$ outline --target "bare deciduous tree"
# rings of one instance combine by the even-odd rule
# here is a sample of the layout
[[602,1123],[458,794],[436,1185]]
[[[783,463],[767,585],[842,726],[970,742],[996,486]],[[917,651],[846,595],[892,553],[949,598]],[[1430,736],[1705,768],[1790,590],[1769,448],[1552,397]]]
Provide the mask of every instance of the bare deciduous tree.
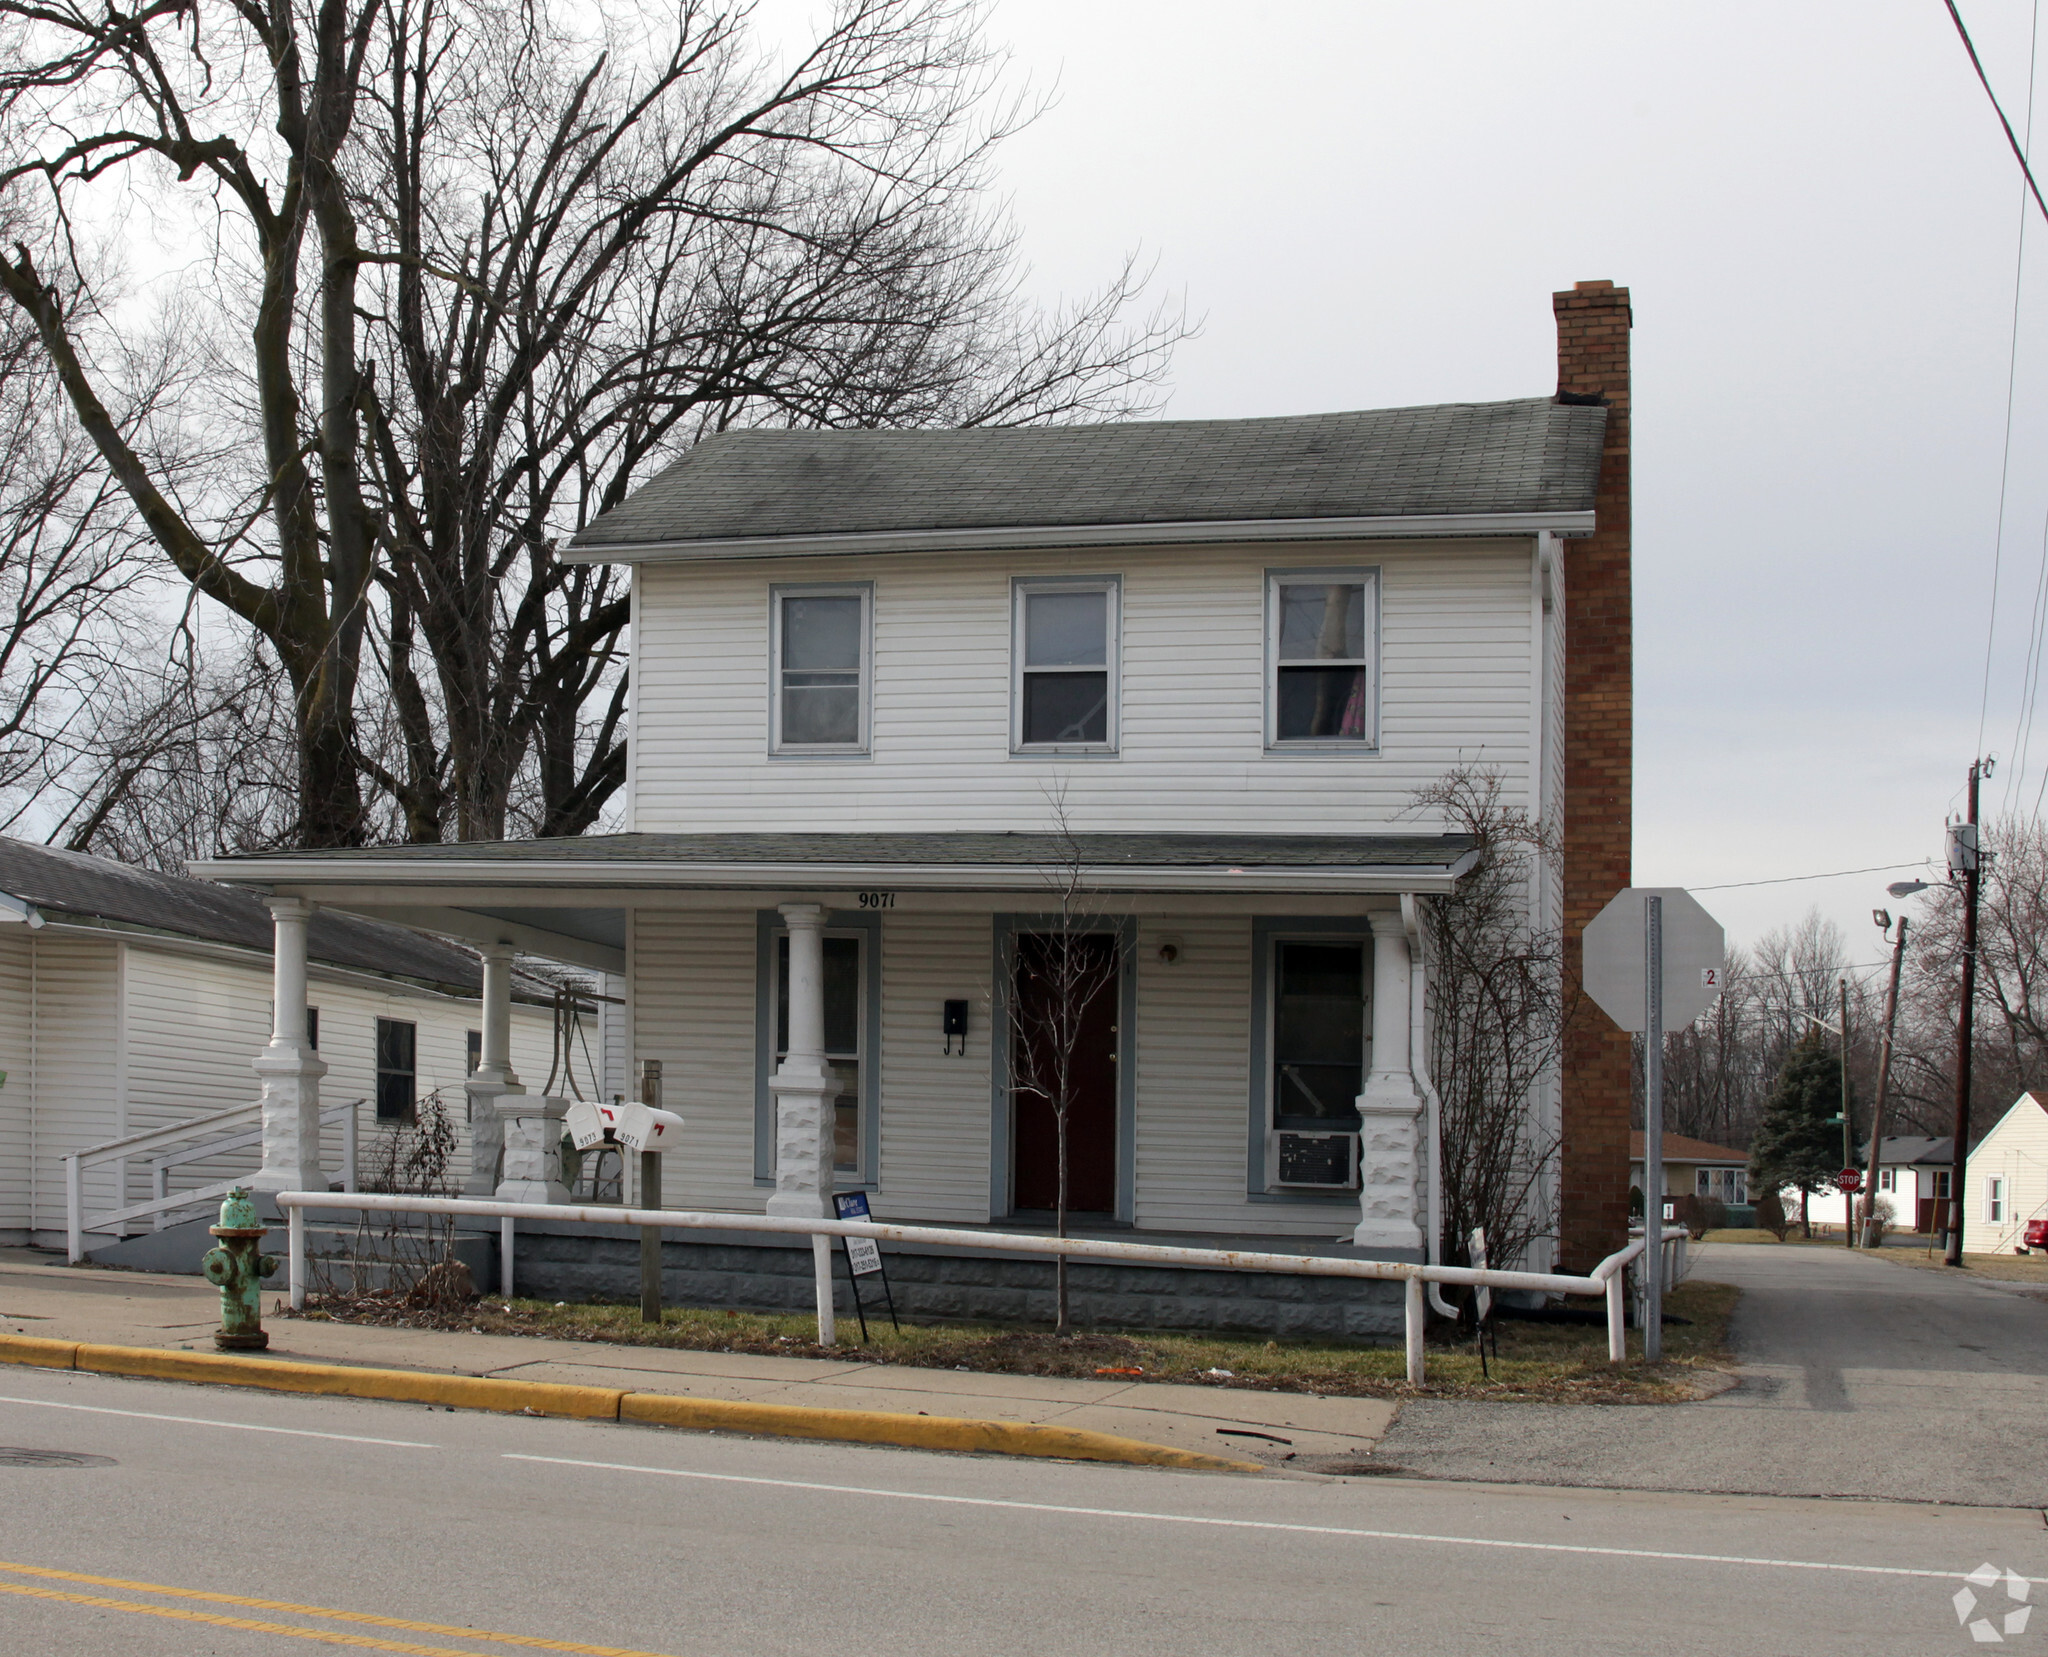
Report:
[[[288,681],[297,755],[294,838],[309,845],[357,843],[382,829],[364,784],[396,801],[403,834],[416,840],[582,831],[623,781],[625,589],[609,570],[564,566],[558,544],[701,435],[730,426],[1006,423],[1120,413],[1143,405],[1178,323],[1124,321],[1139,283],[1128,269],[1098,296],[1052,316],[1021,303],[1013,239],[981,204],[990,150],[1018,113],[991,103],[996,62],[979,41],[973,0],[840,0],[814,41],[775,66],[750,37],[745,8],[680,0],[657,18],[551,8],[539,0],[149,0],[130,14],[64,0],[0,0],[0,200],[25,227],[0,258],[0,289],[32,324],[81,424],[177,575],[265,640]],[[78,229],[133,198],[204,229],[210,320],[187,311],[206,370],[187,382],[172,421],[243,435],[206,487],[181,491],[107,411],[123,307]],[[378,740],[364,740],[365,704],[385,714]]]
[[[1057,1237],[1068,1235],[1070,1180],[1070,1121],[1079,1088],[1077,1061],[1082,1057],[1090,1024],[1115,1012],[1101,1003],[1114,993],[1124,964],[1121,938],[1113,928],[1105,930],[1099,907],[1083,885],[1084,851],[1073,831],[1063,796],[1056,793],[1051,800],[1057,859],[1044,870],[1054,905],[1043,929],[1019,936],[1007,990],[1011,1037],[1010,1086],[1014,1100],[1038,1099],[1051,1114],[1055,1135],[1056,1181],[1055,1223]],[[1056,1256],[1056,1333],[1071,1333],[1067,1258]]]
[[1463,1262],[1470,1233],[1483,1228],[1493,1264],[1505,1266],[1524,1257],[1532,1243],[1556,1233],[1555,1196],[1544,1177],[1558,1150],[1558,1136],[1536,1107],[1543,1087],[1556,1074],[1569,1010],[1562,980],[1561,937],[1532,924],[1528,899],[1534,866],[1557,855],[1545,827],[1504,802],[1501,774],[1490,767],[1462,767],[1417,793],[1413,803],[1475,839],[1477,860],[1452,893],[1422,901],[1422,932],[1429,972],[1429,1051],[1431,1076],[1440,1099],[1444,1259]]

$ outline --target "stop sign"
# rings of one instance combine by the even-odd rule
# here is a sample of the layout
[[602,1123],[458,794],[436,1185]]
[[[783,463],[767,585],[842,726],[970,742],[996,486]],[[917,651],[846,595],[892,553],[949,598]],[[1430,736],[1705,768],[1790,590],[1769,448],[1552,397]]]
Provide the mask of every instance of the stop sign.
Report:
[[1845,1168],[1838,1174],[1836,1183],[1839,1189],[1846,1193],[1855,1193],[1861,1189],[1862,1177],[1860,1170],[1853,1168]]
[[1724,943],[1721,927],[1685,890],[1675,888],[1628,888],[1617,894],[1585,928],[1583,935],[1582,980],[1585,991],[1622,1030],[1641,1032],[1648,1028],[1645,991],[1647,971],[1646,908],[1650,896],[1661,898],[1663,1026],[1668,1030],[1683,1028],[1711,1006],[1721,993]]

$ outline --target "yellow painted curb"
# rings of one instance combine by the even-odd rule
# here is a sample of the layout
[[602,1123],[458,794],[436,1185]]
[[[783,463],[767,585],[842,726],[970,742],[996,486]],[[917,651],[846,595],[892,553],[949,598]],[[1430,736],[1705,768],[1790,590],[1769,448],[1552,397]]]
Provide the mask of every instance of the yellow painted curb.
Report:
[[619,1420],[662,1425],[951,1451],[1062,1458],[1205,1470],[1263,1471],[1261,1464],[1181,1450],[1099,1432],[1028,1423],[719,1400],[635,1392],[621,1398]]
[[0,1337],[0,1361],[36,1366],[69,1369],[75,1367],[75,1358],[80,1343],[22,1336]]
[[616,1420],[623,1390],[310,1363],[251,1356],[81,1344],[76,1352],[76,1369],[136,1377],[246,1386],[289,1392],[407,1402],[515,1413],[527,1412],[575,1418]]
[[1083,1460],[1201,1470],[1264,1471],[1259,1463],[1187,1451],[1104,1433],[1029,1423],[720,1400],[548,1383],[310,1363],[256,1356],[105,1345],[0,1335],[0,1362],[106,1374],[451,1407],[938,1450]]

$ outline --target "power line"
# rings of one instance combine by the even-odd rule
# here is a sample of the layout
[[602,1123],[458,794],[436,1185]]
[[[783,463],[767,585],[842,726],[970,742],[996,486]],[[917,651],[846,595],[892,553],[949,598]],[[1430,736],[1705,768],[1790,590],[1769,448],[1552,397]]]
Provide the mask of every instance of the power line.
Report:
[[1913,863],[1899,864],[1795,876],[1686,888],[1695,892],[1729,890],[1792,883],[1857,875],[1928,867],[1932,860],[1924,858]]
[[2036,203],[2048,219],[2048,200],[2044,200],[2030,168],[2025,150],[1992,89],[1976,49],[1954,0],[1945,0],[1948,11],[1962,40],[1976,74],[1999,120]]
[[[2044,520],[2043,546],[2032,605],[2021,691],[2021,711],[2017,720],[2013,747],[2017,765],[2009,767],[2004,797],[2007,809],[2020,795],[2029,758],[2043,648],[2044,602],[2048,602],[2048,520]],[[2016,376],[2018,330],[2023,289],[2028,199],[2023,189],[2019,202],[2019,219],[2009,345],[2008,385],[1993,579],[1992,636],[1995,632],[1997,593],[2002,567],[2002,545],[2006,514]],[[2030,33],[2029,73],[2025,127],[2027,145],[2030,149],[2037,74],[2040,4],[2034,0]],[[1984,704],[1980,705],[1979,753],[1983,751],[1991,661],[1992,637],[1987,637]]]

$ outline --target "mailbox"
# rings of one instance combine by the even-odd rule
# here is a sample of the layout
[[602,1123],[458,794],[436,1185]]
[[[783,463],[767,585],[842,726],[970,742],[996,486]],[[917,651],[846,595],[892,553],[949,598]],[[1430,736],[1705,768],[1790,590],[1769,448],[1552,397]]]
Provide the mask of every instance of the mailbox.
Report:
[[628,1150],[661,1153],[679,1140],[683,1119],[673,1113],[635,1101],[615,1100],[609,1103],[573,1101],[564,1119],[564,1127],[578,1151],[610,1142]]

